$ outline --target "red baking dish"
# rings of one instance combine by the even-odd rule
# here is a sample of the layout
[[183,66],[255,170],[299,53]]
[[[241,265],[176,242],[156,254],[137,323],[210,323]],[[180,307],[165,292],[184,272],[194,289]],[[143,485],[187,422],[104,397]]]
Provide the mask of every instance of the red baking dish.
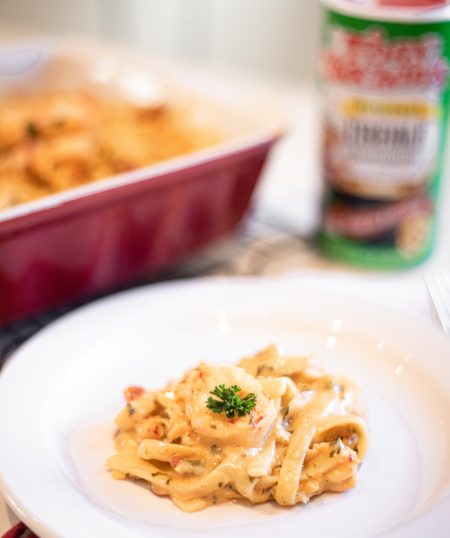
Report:
[[17,206],[0,212],[0,324],[6,324],[61,304],[112,289],[150,274],[180,259],[195,249],[231,231],[243,217],[270,149],[280,134],[280,118],[266,100],[206,73],[179,66],[158,64],[116,47],[53,40],[30,45],[42,51],[43,61],[20,78],[2,78],[2,91],[17,87],[30,91],[91,86],[97,90],[130,93],[131,98],[140,98],[141,87],[157,96],[160,89],[169,98],[185,99],[192,101],[196,121],[210,122],[223,135],[221,143],[203,150]]

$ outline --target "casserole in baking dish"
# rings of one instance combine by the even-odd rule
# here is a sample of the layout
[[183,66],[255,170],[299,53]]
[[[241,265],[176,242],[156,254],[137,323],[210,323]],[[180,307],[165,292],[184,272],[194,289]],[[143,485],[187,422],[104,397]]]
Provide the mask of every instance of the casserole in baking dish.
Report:
[[[232,230],[244,215],[269,150],[280,135],[280,117],[266,99],[207,73],[177,65],[153,62],[117,47],[55,40],[42,45],[42,61],[20,77],[2,77],[0,98],[21,93],[36,99],[52,94],[88,95],[109,102],[122,100],[148,110],[176,110],[190,131],[198,134],[197,142],[187,139],[190,145],[187,149],[148,163],[119,161],[118,166],[88,182],[83,174],[89,167],[79,169],[77,163],[70,171],[83,179],[26,199],[9,201],[0,212],[0,323],[4,324],[63,303],[104,291],[145,276],[174,262],[193,250]],[[52,160],[42,159],[46,179],[40,185],[58,184]],[[44,136],[42,125],[26,122],[25,137]],[[130,142],[130,135],[122,134],[113,139],[118,151],[126,146],[136,149]]]

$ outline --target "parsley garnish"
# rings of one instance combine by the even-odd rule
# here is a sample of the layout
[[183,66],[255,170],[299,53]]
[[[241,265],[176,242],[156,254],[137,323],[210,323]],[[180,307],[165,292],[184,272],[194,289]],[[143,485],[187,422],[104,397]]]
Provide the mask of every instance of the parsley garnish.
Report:
[[237,393],[241,391],[241,388],[235,385],[228,388],[223,384],[215,387],[210,393],[218,398],[209,397],[206,404],[208,409],[218,414],[225,413],[227,418],[234,418],[236,415],[240,417],[244,416],[250,413],[252,409],[256,406],[256,396],[253,392],[242,398]]

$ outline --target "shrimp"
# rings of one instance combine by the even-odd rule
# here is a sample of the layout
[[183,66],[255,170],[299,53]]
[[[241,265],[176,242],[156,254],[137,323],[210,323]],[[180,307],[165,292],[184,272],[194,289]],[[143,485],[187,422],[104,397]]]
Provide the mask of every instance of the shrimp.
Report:
[[[185,412],[193,431],[200,437],[219,443],[235,444],[254,447],[261,446],[274,425],[277,415],[273,401],[263,392],[263,388],[260,382],[241,368],[226,364],[218,365],[202,365],[197,369],[191,370],[185,378],[187,382],[192,383],[192,391],[187,397],[185,403]],[[242,398],[251,393],[256,394],[256,405],[248,415],[241,417],[227,418],[225,414],[215,414],[206,405],[211,392],[217,386],[222,384],[229,386],[237,385],[241,389],[239,394]]]

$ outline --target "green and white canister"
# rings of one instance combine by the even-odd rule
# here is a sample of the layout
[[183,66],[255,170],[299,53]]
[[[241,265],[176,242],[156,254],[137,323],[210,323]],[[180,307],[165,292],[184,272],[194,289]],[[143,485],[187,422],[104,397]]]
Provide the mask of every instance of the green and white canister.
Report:
[[[420,0],[386,0],[382,3],[403,4],[389,7],[373,1],[323,0],[323,31],[320,64],[324,103],[323,126],[323,168],[325,187],[322,224],[318,242],[325,253],[346,262],[379,269],[402,268],[417,264],[427,258],[432,251],[436,232],[436,211],[448,119],[450,45],[450,7],[439,2]],[[412,7],[411,3],[424,5]]]

